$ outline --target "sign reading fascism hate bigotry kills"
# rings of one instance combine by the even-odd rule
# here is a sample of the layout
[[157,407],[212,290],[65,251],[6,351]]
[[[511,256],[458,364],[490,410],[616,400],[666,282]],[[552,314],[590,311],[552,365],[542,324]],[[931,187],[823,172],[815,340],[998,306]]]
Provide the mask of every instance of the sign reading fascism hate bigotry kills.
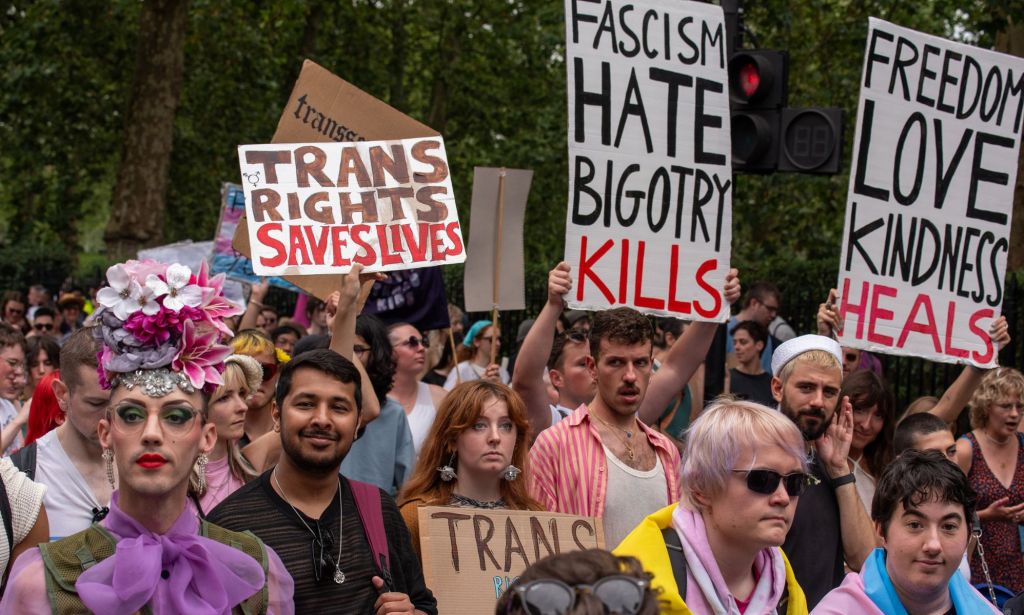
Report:
[[567,299],[570,307],[596,310],[624,304],[647,313],[718,322],[728,318],[729,307],[722,294],[730,259],[731,237],[732,173],[726,37],[722,9],[710,4],[672,0],[644,0],[636,2],[566,0],[569,180],[565,259],[573,268],[574,289]]
[[847,346],[948,362],[967,361],[980,366],[995,365],[996,354],[987,332],[990,322],[999,316],[1003,298],[1009,232],[1024,105],[1024,60],[927,35],[871,18],[868,33],[838,281],[839,305],[844,322],[838,341]]
[[246,145],[239,148],[253,269],[257,275],[304,275],[348,272],[353,263],[360,263],[369,271],[385,271],[464,262],[465,253],[443,141],[439,136],[389,141],[363,141],[351,143],[321,143]]

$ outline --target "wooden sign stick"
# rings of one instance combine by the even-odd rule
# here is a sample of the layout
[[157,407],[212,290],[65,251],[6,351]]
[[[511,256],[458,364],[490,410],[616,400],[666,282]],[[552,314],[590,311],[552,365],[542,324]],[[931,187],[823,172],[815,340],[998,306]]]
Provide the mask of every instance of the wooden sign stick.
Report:
[[500,292],[500,259],[502,252],[503,218],[504,210],[504,189],[506,172],[503,167],[499,173],[498,194],[498,209],[493,270],[492,319],[492,335],[489,365],[495,363],[497,350],[496,336],[499,330],[498,315],[498,308]]
[[461,374],[458,367],[458,354],[451,321],[448,330],[448,337],[452,353],[452,359],[455,363],[454,369],[456,374],[457,381],[457,385],[462,383],[461,378]]

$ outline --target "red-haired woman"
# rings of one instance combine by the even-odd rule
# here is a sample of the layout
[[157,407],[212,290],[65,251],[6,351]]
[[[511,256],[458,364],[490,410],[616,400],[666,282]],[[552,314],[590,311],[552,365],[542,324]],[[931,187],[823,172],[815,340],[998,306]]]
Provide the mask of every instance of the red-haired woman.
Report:
[[478,380],[457,385],[445,398],[420,454],[416,470],[405,486],[399,500],[400,510],[411,532],[414,546],[419,553],[418,507],[423,506],[455,506],[494,509],[543,510],[542,506],[528,494],[526,477],[520,475],[526,471],[528,442],[528,423],[525,406],[520,397],[509,387],[486,380]]

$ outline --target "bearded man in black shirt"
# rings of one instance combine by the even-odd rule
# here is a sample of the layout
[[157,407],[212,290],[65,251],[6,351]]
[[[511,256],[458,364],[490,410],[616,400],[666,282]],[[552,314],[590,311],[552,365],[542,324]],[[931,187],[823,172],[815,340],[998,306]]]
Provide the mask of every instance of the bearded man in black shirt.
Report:
[[[273,406],[274,429],[281,434],[282,453],[278,466],[236,491],[210,513],[209,520],[232,530],[250,530],[278,553],[295,582],[296,613],[400,613],[437,615],[436,601],[425,585],[420,564],[411,546],[410,535],[391,497],[375,487],[381,503],[377,513],[363,501],[357,509],[357,494],[362,486],[339,475],[339,465],[349,450],[359,427],[361,402],[360,374],[351,362],[331,350],[316,350],[300,354],[282,367]],[[386,536],[388,558],[379,557],[369,542],[373,534]],[[379,515],[379,524],[369,519],[364,527],[363,515]]]

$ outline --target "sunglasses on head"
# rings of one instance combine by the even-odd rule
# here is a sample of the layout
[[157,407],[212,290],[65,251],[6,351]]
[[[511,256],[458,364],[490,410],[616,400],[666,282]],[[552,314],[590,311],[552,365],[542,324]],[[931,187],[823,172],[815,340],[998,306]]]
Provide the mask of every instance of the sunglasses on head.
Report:
[[410,336],[408,339],[396,342],[395,343],[396,346],[407,346],[413,349],[415,349],[421,346],[425,349],[429,349],[429,340],[425,337]]
[[267,382],[271,380],[275,376],[277,372],[279,367],[277,363],[269,364],[271,363],[260,363],[263,369],[262,382]]
[[42,331],[44,330],[49,331],[54,329],[53,323],[33,323],[33,328],[38,331]]
[[511,608],[513,600],[518,599],[524,611],[530,615],[565,615],[572,611],[581,594],[589,594],[601,602],[609,615],[636,615],[644,603],[645,591],[649,584],[646,580],[624,575],[613,575],[599,580],[592,585],[584,584],[569,585],[561,581],[553,579],[542,579],[512,586],[510,590],[516,595],[508,603]]
[[733,472],[746,474],[747,489],[756,493],[767,495],[774,494],[779,485],[783,480],[786,493],[791,497],[798,497],[805,491],[806,487],[817,482],[815,478],[808,474],[800,472],[784,475],[774,471],[765,469],[743,470],[734,469]]
[[587,332],[576,329],[570,329],[565,332],[565,337],[569,340],[578,343],[586,342],[588,340],[588,336]]

